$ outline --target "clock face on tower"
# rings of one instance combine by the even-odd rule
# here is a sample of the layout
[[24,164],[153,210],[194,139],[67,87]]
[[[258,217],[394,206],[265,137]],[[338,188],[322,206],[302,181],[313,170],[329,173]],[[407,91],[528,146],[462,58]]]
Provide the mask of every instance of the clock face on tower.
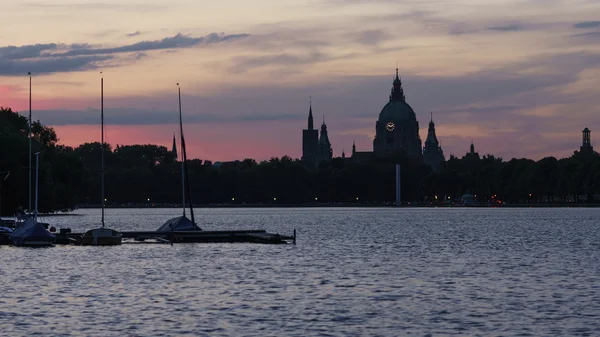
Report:
[[392,122],[388,122],[386,125],[386,129],[391,132],[392,131],[395,129],[395,124]]

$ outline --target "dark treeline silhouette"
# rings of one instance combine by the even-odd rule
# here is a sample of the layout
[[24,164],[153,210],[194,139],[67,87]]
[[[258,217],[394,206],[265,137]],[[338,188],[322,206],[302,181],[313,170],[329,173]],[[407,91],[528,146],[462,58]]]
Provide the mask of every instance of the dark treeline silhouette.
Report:
[[[414,204],[428,204],[456,200],[466,193],[474,194],[480,203],[487,204],[499,200],[508,204],[530,203],[599,202],[593,196],[600,193],[600,157],[597,153],[587,154],[576,152],[571,157],[558,160],[550,157],[535,161],[528,159],[513,159],[507,162],[491,155],[452,157],[442,165],[441,173],[433,173],[428,166],[414,164],[402,153],[367,163],[355,163],[350,159],[334,158],[332,162],[323,164],[316,170],[307,170],[301,161],[286,156],[260,162],[250,159],[215,166],[209,161],[194,159],[188,161],[189,177],[194,204],[266,204],[293,205],[322,203],[373,204],[393,203],[395,198],[395,163],[402,164],[402,200]],[[78,205],[100,205],[100,143],[85,143],[76,148],[60,145],[53,129],[34,121],[32,129],[33,153],[40,151],[40,190],[39,207],[41,212],[71,210]],[[181,164],[166,147],[153,145],[112,146],[105,144],[105,184],[107,205],[148,204],[181,204]],[[28,208],[28,158],[27,119],[7,109],[0,108],[0,171],[11,171],[9,178],[1,184],[2,215],[12,215],[18,207]]]

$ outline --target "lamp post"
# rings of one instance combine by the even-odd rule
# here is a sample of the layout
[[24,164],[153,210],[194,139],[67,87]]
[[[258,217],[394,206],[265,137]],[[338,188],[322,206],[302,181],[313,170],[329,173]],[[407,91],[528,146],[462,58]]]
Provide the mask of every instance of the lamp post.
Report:
[[5,175],[3,179],[0,179],[0,219],[2,215],[1,201],[2,191],[1,187],[2,183],[2,181],[6,180],[10,174],[10,171],[0,171],[0,175],[6,174]]

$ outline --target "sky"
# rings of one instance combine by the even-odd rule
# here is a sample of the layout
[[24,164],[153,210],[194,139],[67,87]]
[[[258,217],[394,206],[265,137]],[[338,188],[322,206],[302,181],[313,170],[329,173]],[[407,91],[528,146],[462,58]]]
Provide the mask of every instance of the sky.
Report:
[[594,135],[600,131],[600,2],[596,0],[288,0],[224,0],[216,2],[192,0],[13,0],[0,3],[0,105],[29,114],[29,79],[27,72],[32,72],[32,118],[55,128],[61,143],[72,146],[100,140],[100,77],[104,76],[104,104],[106,141],[113,145],[156,144],[170,147],[178,121],[177,82],[181,86],[184,129],[189,157],[217,161],[251,158],[262,160],[285,155],[300,158],[302,129],[306,127],[310,96],[317,126],[324,117],[335,156],[350,152],[354,141],[358,151],[371,151],[377,116],[388,100],[396,66],[400,71],[407,102],[414,108],[419,122],[421,139],[425,140],[431,112],[446,157],[465,155],[472,139],[479,154],[492,154],[507,160],[514,158],[568,157],[581,146],[581,131],[586,127],[592,130],[592,145],[600,146]]

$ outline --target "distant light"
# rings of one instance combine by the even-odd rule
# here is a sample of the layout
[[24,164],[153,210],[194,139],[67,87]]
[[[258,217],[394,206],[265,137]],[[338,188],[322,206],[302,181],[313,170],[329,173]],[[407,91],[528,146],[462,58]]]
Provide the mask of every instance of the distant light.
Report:
[[436,201],[438,198],[438,196],[436,194],[435,197]]
[[235,201],[235,198],[233,197],[230,199],[233,201]]
[[317,196],[316,198],[315,196],[315,201],[318,200]]
[[106,202],[107,200],[105,197],[104,201]]
[[356,200],[359,200],[358,196],[357,198],[356,196]]
[[147,201],[150,201],[150,198],[148,198]]
[[275,197],[272,199],[275,201],[278,199]]
[[450,198],[452,197],[448,196],[448,200],[452,199]]
[[529,193],[529,197],[533,196],[531,195],[533,194]]

